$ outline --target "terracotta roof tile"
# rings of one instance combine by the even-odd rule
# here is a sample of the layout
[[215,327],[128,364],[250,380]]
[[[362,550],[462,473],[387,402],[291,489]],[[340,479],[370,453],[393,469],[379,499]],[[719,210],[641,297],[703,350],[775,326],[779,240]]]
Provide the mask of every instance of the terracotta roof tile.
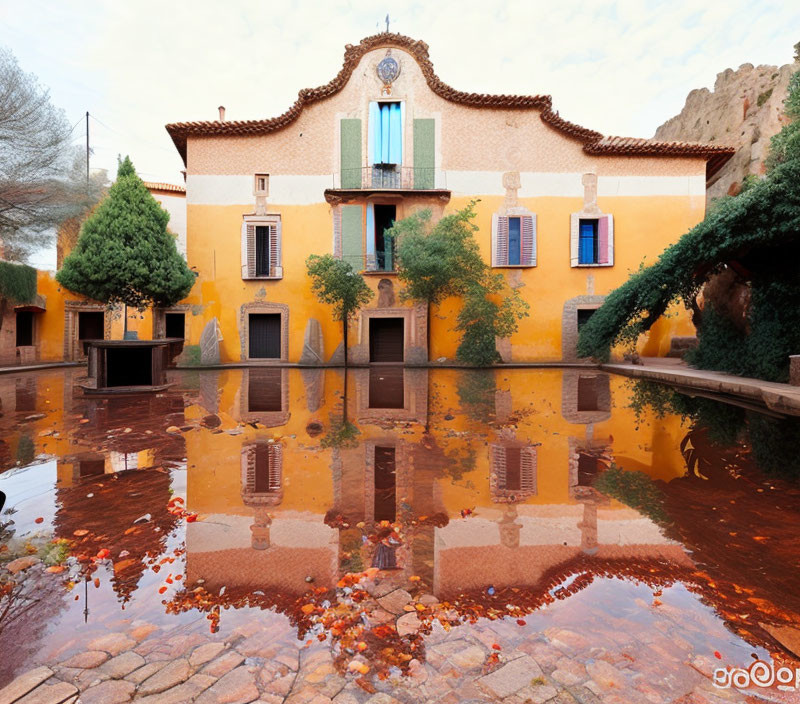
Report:
[[184,186],[160,182],[155,182],[143,181],[144,185],[151,191],[165,191],[186,194],[186,187]]
[[170,123],[166,127],[185,163],[186,159],[186,141],[189,136],[224,136],[265,134],[282,129],[296,120],[306,105],[335,95],[345,86],[361,58],[368,52],[378,48],[396,47],[407,51],[416,59],[431,90],[444,99],[471,107],[518,109],[537,109],[545,123],[583,144],[584,151],[590,154],[603,155],[685,157],[701,157],[707,160],[707,179],[714,175],[736,151],[736,147],[680,142],[662,142],[646,139],[615,137],[605,137],[600,133],[567,121],[552,109],[552,100],[550,95],[499,95],[468,93],[456,90],[440,80],[434,71],[426,43],[399,34],[382,33],[365,38],[357,45],[346,45],[343,68],[331,82],[318,88],[301,90],[295,103],[283,114],[270,119],[238,121],[205,121]]

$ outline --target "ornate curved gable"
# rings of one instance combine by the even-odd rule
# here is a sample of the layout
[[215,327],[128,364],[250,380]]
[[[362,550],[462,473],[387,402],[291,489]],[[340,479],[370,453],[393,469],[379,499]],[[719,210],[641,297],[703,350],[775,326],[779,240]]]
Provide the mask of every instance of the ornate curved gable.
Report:
[[301,90],[295,103],[283,114],[270,119],[235,121],[201,121],[172,123],[165,126],[185,164],[187,138],[191,136],[215,136],[262,135],[282,129],[295,121],[307,105],[331,97],[343,89],[363,56],[373,50],[383,48],[399,48],[411,54],[417,62],[430,89],[443,99],[470,107],[539,110],[542,121],[557,131],[582,143],[585,153],[597,155],[686,157],[704,157],[707,161],[707,178],[713,176],[731,157],[737,150],[733,147],[685,142],[664,142],[639,138],[605,137],[600,133],[565,120],[552,107],[552,98],[548,95],[499,95],[471,93],[456,90],[442,81],[434,71],[426,42],[395,33],[381,33],[366,38],[356,45],[346,45],[342,68],[333,80],[320,87]]

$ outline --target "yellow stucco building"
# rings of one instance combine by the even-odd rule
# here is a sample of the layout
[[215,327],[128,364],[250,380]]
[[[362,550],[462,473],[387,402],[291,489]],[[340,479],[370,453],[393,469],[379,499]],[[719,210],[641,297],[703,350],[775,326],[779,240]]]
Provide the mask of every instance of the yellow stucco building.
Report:
[[[188,342],[197,344],[205,328],[209,340],[218,338],[221,362],[267,359],[310,362],[337,360],[342,335],[328,308],[314,300],[304,262],[309,254],[334,253],[363,271],[377,295],[350,327],[349,340],[354,361],[419,361],[454,358],[458,340],[453,328],[459,301],[448,301],[427,320],[424,306],[400,303],[391,247],[382,234],[392,221],[429,207],[435,218],[464,207],[475,198],[480,250],[532,307],[513,338],[497,342],[504,361],[574,360],[577,325],[644,260],[652,261],[662,250],[704,217],[706,182],[731,155],[725,147],[606,137],[563,120],[552,108],[549,96],[500,96],[465,94],[445,85],[434,72],[425,43],[394,34],[378,34],[346,48],[344,66],[328,85],[300,92],[297,102],[284,114],[268,120],[227,121],[221,108],[219,121],[169,124],[167,128],[186,165],[187,257],[200,276],[186,303]],[[643,343],[646,354],[666,354],[673,336],[694,333],[687,315],[662,320]]]
[[[574,361],[578,326],[643,262],[649,262],[704,217],[706,184],[730,157],[733,150],[719,146],[608,137],[562,119],[547,96],[470,95],[451,88],[436,77],[425,43],[387,32],[346,47],[343,67],[328,85],[301,91],[295,104],[277,118],[227,121],[222,107],[217,121],[172,123],[166,127],[186,165],[186,188],[155,184],[151,191],[171,213],[170,225],[198,278],[189,296],[173,309],[129,315],[129,326],[143,338],[173,336],[187,340],[181,363],[238,363],[253,360],[318,364],[341,360],[341,329],[328,307],[314,299],[305,263],[310,254],[334,253],[362,271],[377,295],[349,327],[348,342],[353,362],[453,360],[459,340],[453,324],[461,302],[450,299],[428,313],[424,305],[401,301],[392,247],[384,232],[396,220],[427,207],[436,219],[476,201],[479,250],[531,307],[513,337],[497,341],[504,362]],[[82,340],[92,336],[121,337],[121,318],[59,289],[48,274],[39,275],[39,290],[47,298],[46,315],[34,316],[29,355],[42,360],[83,358]],[[673,338],[695,333],[685,310],[659,321],[639,344],[643,355],[667,355]],[[13,323],[4,329],[12,350]]]

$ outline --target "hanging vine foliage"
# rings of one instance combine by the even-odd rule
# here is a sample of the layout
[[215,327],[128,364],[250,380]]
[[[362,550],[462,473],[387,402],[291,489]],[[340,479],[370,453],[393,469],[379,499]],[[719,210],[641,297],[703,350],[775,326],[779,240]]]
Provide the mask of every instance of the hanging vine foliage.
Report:
[[[634,273],[625,284],[612,292],[601,307],[582,328],[578,344],[578,355],[607,360],[613,345],[631,345],[663,315],[672,303],[682,301],[686,307],[700,313],[697,298],[704,284],[715,274],[731,268],[749,287],[750,299],[744,328],[738,328],[716,310],[712,301],[707,301],[701,317],[697,314],[699,345],[687,359],[696,366],[780,381],[788,379],[788,355],[800,353],[800,171],[800,140],[788,139],[783,131],[772,140],[781,147],[780,155],[766,177],[750,185],[737,196],[723,199],[710,210],[705,219],[664,251],[655,263]],[[791,107],[800,97],[800,80],[795,74],[787,101],[787,112],[797,120]],[[784,131],[794,134],[800,121],[784,126]]]
[[0,298],[4,298],[17,303],[31,303],[36,296],[37,292],[37,277],[36,270],[31,266],[3,261],[0,261]]

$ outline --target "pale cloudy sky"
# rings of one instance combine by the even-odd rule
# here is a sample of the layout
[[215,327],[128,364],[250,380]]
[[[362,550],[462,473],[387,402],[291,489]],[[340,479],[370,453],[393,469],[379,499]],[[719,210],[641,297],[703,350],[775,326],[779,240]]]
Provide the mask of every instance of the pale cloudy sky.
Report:
[[[257,2],[238,0],[108,0],[0,0],[0,43],[11,48],[26,71],[35,73],[74,124],[88,110],[97,120],[90,122],[94,166],[115,170],[117,153],[130,154],[143,179],[180,182],[181,162],[163,126],[168,122],[216,118],[218,104],[226,105],[229,119],[271,118],[287,109],[301,89],[327,83],[340,69],[344,46],[376,32],[388,10],[393,30],[427,42],[438,76],[457,89],[477,92],[550,93],[563,117],[608,134],[650,137],[658,125],[681,109],[688,90],[713,84],[717,72],[745,63],[783,64],[792,60],[792,45],[800,40],[800,2],[793,0],[671,0],[666,2],[571,0],[510,0],[499,3],[459,0],[370,2],[359,0],[264,0]],[[83,139],[83,125],[75,127],[76,143]]]

